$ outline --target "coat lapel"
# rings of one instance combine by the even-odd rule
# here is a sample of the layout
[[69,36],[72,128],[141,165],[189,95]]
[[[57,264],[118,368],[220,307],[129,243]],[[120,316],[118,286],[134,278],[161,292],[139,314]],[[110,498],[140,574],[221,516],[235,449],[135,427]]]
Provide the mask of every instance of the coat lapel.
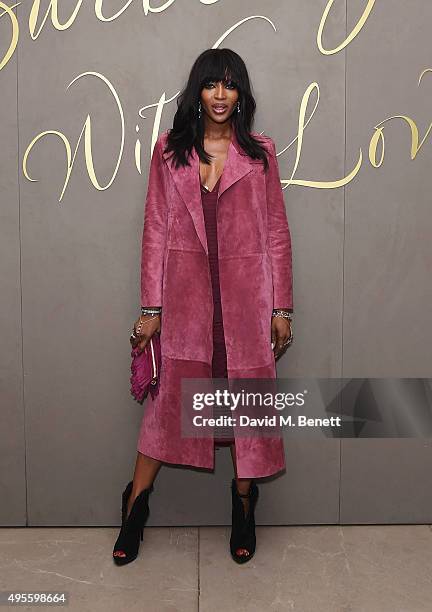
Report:
[[[176,170],[170,158],[171,153],[163,153],[171,173],[177,189],[191,215],[198,236],[207,255],[208,249],[206,234],[204,215],[202,207],[199,168],[199,157],[194,147],[192,153],[189,159],[190,166],[180,167]],[[235,128],[232,131],[232,137],[219,186],[218,201],[225,191],[229,189],[232,185],[253,170],[255,161],[250,158],[244,151],[239,144],[235,133]]]

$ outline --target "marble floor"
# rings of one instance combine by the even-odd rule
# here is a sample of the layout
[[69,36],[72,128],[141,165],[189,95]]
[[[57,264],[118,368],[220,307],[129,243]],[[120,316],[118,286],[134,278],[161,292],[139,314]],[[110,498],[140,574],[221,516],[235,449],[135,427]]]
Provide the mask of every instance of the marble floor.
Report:
[[[229,529],[225,527],[176,528],[146,527],[138,559],[124,567],[116,567],[111,558],[112,547],[118,532],[118,528],[0,528],[0,590],[67,592],[69,599],[67,610],[83,612],[111,611],[180,612],[252,611],[347,612],[429,612],[432,608],[432,530],[430,525],[340,526],[316,526],[257,527],[257,555],[248,563],[240,567],[231,560],[228,551]],[[19,609],[34,610],[34,606],[19,606]]]

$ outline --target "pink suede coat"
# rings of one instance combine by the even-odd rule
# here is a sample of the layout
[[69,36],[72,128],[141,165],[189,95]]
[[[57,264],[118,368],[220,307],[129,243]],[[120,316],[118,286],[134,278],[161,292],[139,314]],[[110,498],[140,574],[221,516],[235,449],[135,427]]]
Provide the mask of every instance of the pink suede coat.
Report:
[[[181,377],[210,378],[213,347],[212,331],[213,303],[204,217],[201,198],[198,156],[194,148],[189,167],[175,169],[168,154],[163,153],[167,136],[165,131],[158,139],[152,156],[145,207],[141,269],[141,304],[145,306],[162,306],[161,333],[162,361],[159,395],[153,400],[147,396],[137,447],[140,452],[165,462],[208,468],[214,468],[214,439],[181,437],[180,392]],[[228,378],[276,378],[275,360],[271,346],[271,320],[272,308],[293,308],[291,242],[274,143],[268,136],[261,136],[269,153],[269,170],[265,174],[262,162],[250,158],[242,149],[234,130],[219,187],[217,227],[219,255],[219,277],[227,357]],[[248,438],[237,436],[235,445],[238,478],[256,478],[272,475],[285,467],[285,459],[282,437]]]

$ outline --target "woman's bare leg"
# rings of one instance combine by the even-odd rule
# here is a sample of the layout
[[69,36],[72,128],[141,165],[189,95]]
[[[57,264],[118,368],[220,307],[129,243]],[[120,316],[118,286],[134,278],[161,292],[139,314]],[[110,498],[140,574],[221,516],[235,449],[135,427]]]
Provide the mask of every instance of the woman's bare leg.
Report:
[[[237,489],[240,494],[248,494],[251,483],[251,479],[239,479],[237,475],[237,469],[235,449],[235,443],[230,444],[230,449],[232,458]],[[249,509],[249,499],[241,497],[240,499],[242,500],[245,512],[245,516]],[[237,555],[248,555],[250,552],[243,548],[241,548],[236,551]]]
[[138,451],[136,461],[133,479],[132,491],[128,502],[127,515],[129,515],[131,509],[134,501],[141,491],[149,487],[153,483],[162,464],[162,462],[153,458],[143,454]]
[[[243,494],[247,494],[249,492],[249,488],[251,483],[251,479],[239,479],[237,475],[236,453],[235,452],[235,443],[231,443],[230,448],[233,464],[235,477],[239,493]],[[248,499],[242,498],[244,500],[248,503]]]
[[[162,462],[138,452],[134,472],[132,489],[127,506],[127,515],[128,517],[134,501],[141,491],[149,487],[153,482],[158,472]],[[113,556],[119,556],[124,557],[125,553],[120,550],[115,552]]]

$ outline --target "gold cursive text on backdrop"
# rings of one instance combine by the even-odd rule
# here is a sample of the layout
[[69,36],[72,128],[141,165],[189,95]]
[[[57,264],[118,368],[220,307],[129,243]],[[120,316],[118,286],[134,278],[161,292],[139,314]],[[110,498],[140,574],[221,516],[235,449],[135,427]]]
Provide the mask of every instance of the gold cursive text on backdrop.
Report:
[[123,151],[125,130],[124,115],[121,103],[118,95],[115,89],[106,77],[99,73],[89,71],[81,74],[74,78],[69,84],[67,88],[81,77],[86,76],[94,76],[102,80],[107,86],[114,98],[118,109],[121,125],[121,139],[118,158],[113,174],[109,182],[105,186],[101,186],[97,179],[93,161],[92,148],[91,117],[88,114],[85,121],[77,142],[73,156],[70,143],[66,136],[61,132],[54,130],[48,130],[39,134],[31,141],[26,150],[23,157],[23,172],[26,178],[34,183],[38,179],[32,179],[29,174],[27,168],[27,158],[36,142],[43,137],[50,134],[58,136],[64,144],[67,158],[66,173],[62,191],[59,199],[59,203],[62,199],[68,183],[82,136],[84,133],[84,150],[86,167],[91,181],[95,188],[102,191],[110,187],[117,173],[120,163]]
[[[92,184],[99,190],[105,190],[111,185],[116,176],[123,153],[125,129],[123,111],[119,96],[110,81],[102,74],[88,71],[77,76],[67,87],[82,77],[92,75],[102,80],[107,86],[114,98],[118,109],[121,123],[121,140],[118,158],[113,174],[108,184],[103,187],[98,181],[93,161],[92,146],[91,116],[87,115],[73,154],[71,145],[67,137],[59,130],[47,130],[37,135],[28,145],[23,158],[23,173],[29,181],[36,181],[30,177],[27,166],[27,159],[37,141],[48,135],[54,135],[60,138],[66,150],[67,164],[64,183],[59,201],[61,201],[67,187],[81,139],[84,134],[84,151],[86,168]],[[319,85],[315,82],[309,85],[302,98],[299,111],[297,135],[278,155],[283,153],[296,143],[296,157],[290,179],[282,179],[281,183],[286,187],[291,184],[324,189],[336,188],[346,185],[358,174],[363,162],[362,150],[360,148],[358,159],[353,169],[344,177],[326,181],[318,181],[294,178],[300,160],[305,130],[312,118],[319,104]],[[375,131],[369,143],[369,162],[375,167],[379,167],[384,161],[384,129],[382,125],[391,119],[400,118],[407,122],[411,130],[411,156],[413,160],[430,131],[431,125],[419,145],[419,132],[414,120],[406,115],[396,115],[385,119],[374,127]],[[353,30],[338,47],[328,50],[323,47],[321,38],[328,14],[334,4],[334,0],[329,0],[324,11],[318,30],[317,41],[321,52],[325,54],[334,54],[344,48],[358,35],[372,11],[375,0],[368,0],[365,10]],[[63,24],[58,23],[57,0],[51,1],[40,28],[36,33],[36,25],[40,7],[40,0],[34,0],[31,10],[29,24],[32,37],[37,38],[50,13],[53,25],[58,29],[67,29],[73,23],[83,0],[78,1],[70,18]],[[142,108],[139,113],[150,107],[156,108],[151,141],[151,154],[158,135],[164,106],[176,98],[180,91],[167,100],[165,91],[157,101]],[[0,9],[4,9],[0,17],[7,13],[12,25],[12,36],[11,43],[0,67],[4,66],[12,55],[17,43],[19,30],[17,21],[13,11],[0,0]],[[250,20],[255,19],[267,20],[276,32],[276,26],[266,16],[254,15],[239,21],[224,32],[212,47],[217,48],[229,34]],[[119,16],[130,4],[130,0],[113,16],[107,17],[102,14],[102,0],[95,0],[95,11],[98,18],[105,21],[111,21]],[[145,0],[143,5],[145,14],[167,10],[175,0],[169,0],[156,9],[152,7],[149,0]],[[137,169],[141,174],[141,143],[138,138],[135,143],[135,162]],[[305,120],[310,96],[315,89],[317,93],[317,100],[309,118]],[[219,0],[200,0],[202,4],[211,4]],[[381,155],[377,160],[377,150],[380,143],[382,148]],[[420,75],[419,84],[424,73],[432,69],[427,69]]]
[[326,6],[320,22],[317,34],[317,45],[322,54],[328,55],[335,54],[347,46],[360,32],[367,20],[375,3],[375,0],[368,0],[366,7],[361,17],[347,38],[337,47],[333,49],[325,49],[322,44],[322,35],[327,17],[335,0],[329,0]]
[[[50,17],[52,26],[57,30],[62,31],[66,30],[72,26],[77,16],[82,4],[82,0],[78,0],[70,16],[65,22],[61,23],[58,14],[58,0],[51,0],[37,30],[37,24],[39,19],[40,7],[40,0],[33,0],[28,20],[29,32],[32,39],[36,40],[39,36],[49,16]],[[6,65],[12,56],[16,48],[18,42],[20,30],[18,21],[12,9],[20,5],[22,2],[18,2],[11,7],[7,6],[4,2],[0,1],[0,19],[6,15],[11,22],[12,27],[11,40],[9,47],[4,56],[0,61],[0,70]],[[95,0],[94,9],[97,19],[103,22],[110,22],[116,19],[129,7],[133,0],[129,0],[113,15],[107,16],[103,14],[103,0]],[[176,0],[168,0],[159,7],[153,7],[151,0],[141,0],[144,15],[147,16],[151,13],[162,13],[172,6]],[[218,2],[221,0],[199,0],[200,3],[208,6]]]
[[[59,201],[61,201],[67,187],[81,139],[84,133],[84,151],[86,168],[91,182],[96,189],[101,190],[107,189],[115,179],[121,160],[124,148],[125,126],[124,115],[119,95],[112,84],[104,75],[94,72],[86,72],[79,75],[69,83],[68,87],[83,76],[95,76],[106,84],[107,88],[114,98],[119,114],[121,126],[121,139],[117,161],[111,179],[103,187],[97,179],[92,152],[91,116],[87,115],[72,156],[72,147],[67,137],[61,132],[57,130],[47,130],[37,135],[29,144],[24,154],[23,161],[23,172],[26,178],[33,182],[37,181],[30,176],[27,165],[28,157],[34,146],[43,136],[54,135],[60,138],[64,145],[67,159],[65,178]],[[291,184],[322,189],[329,189],[338,188],[347,184],[358,174],[363,162],[363,156],[360,148],[357,162],[351,172],[342,178],[325,181],[319,181],[294,178],[300,159],[303,145],[305,129],[310,122],[318,106],[319,100],[319,85],[315,82],[309,85],[302,98],[300,106],[297,135],[278,155],[282,154],[297,142],[296,157],[290,179],[281,179],[281,183],[286,187]],[[411,159],[414,159],[432,128],[432,123],[420,143],[419,133],[415,120],[405,115],[396,115],[385,119],[374,127],[375,131],[369,142],[369,162],[375,167],[379,167],[384,161],[384,129],[380,126],[391,119],[400,118],[407,122],[411,130]],[[167,99],[164,91],[158,102],[145,106],[141,111],[147,108],[156,107],[154,124],[159,125],[163,109],[167,103],[171,102],[176,96]],[[306,121],[306,113],[310,97],[315,89],[317,93],[317,99],[310,115]],[[137,139],[135,146],[135,161],[139,172],[141,172],[140,158],[141,150],[141,142]],[[380,142],[382,146],[382,152],[380,157],[377,161],[377,149]],[[152,151],[157,135],[157,130],[153,135],[151,146]],[[422,72],[419,81],[419,85],[424,74],[432,69],[427,69]]]

